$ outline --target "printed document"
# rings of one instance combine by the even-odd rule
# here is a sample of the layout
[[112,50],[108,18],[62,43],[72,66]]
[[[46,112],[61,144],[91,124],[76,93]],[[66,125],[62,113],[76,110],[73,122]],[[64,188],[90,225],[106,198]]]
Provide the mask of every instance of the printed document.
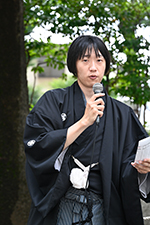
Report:
[[135,161],[143,160],[147,158],[150,158],[150,137],[146,137],[148,138],[145,138],[139,141],[136,155],[135,157]]

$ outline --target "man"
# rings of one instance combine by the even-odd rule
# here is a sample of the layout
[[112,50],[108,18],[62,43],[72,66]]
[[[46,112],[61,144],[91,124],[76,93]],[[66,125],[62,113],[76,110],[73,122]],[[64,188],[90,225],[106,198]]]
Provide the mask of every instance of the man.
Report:
[[[63,89],[58,89],[49,91],[43,95],[29,115],[28,114],[24,137],[25,150],[27,159],[26,167],[27,175],[27,181],[32,200],[32,205],[28,225],[70,225],[74,224],[129,225],[142,225],[143,221],[140,200],[140,194],[138,182],[138,172],[143,173],[149,176],[150,166],[150,160],[148,159],[139,163],[134,162],[138,141],[148,136],[142,125],[140,123],[131,108],[120,102],[109,97],[104,89],[103,93],[94,94],[92,86],[96,83],[101,83],[103,76],[109,73],[110,63],[110,54],[104,43],[98,37],[86,35],[88,36],[81,36],[74,40],[69,49],[67,60],[68,69],[77,77],[77,81],[70,87]],[[76,181],[78,177],[83,172],[82,180],[86,180],[82,185]],[[144,200],[149,201],[149,189]],[[71,174],[76,167],[78,173]],[[100,122],[96,124],[97,117],[100,117]]]

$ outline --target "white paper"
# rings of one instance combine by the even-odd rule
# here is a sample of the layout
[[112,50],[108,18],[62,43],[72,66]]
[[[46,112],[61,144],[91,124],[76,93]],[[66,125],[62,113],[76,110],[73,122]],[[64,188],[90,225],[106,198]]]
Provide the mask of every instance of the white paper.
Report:
[[143,160],[147,158],[150,158],[150,137],[146,137],[148,138],[145,138],[139,141],[137,151],[135,158],[135,161],[139,161]]

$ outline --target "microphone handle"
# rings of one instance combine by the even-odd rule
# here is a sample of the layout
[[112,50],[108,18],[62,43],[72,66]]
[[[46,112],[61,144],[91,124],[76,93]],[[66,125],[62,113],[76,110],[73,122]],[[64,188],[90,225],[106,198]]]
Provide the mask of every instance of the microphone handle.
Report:
[[[99,114],[96,119],[96,124],[98,125],[100,123],[100,119]],[[96,91],[95,94],[100,93],[102,93],[100,91]]]
[[99,114],[96,119],[96,124],[98,125],[100,121],[100,119]]

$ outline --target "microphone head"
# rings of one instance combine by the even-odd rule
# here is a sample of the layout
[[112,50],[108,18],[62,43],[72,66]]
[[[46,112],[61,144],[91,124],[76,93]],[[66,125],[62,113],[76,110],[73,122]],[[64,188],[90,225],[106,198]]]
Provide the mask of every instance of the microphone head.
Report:
[[93,86],[93,90],[94,94],[103,92],[103,85],[100,83],[95,83]]

